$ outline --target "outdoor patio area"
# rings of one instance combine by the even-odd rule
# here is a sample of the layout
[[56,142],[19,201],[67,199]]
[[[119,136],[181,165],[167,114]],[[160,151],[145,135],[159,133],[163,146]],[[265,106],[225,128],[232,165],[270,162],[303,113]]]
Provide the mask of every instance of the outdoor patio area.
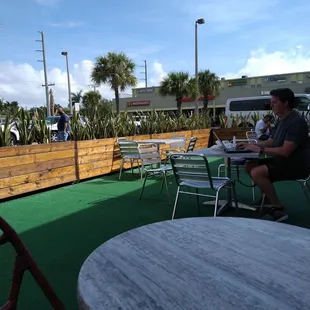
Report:
[[[121,180],[118,179],[118,173],[80,183],[51,190],[6,202],[0,205],[0,215],[12,225],[17,231],[60,298],[64,303],[67,309],[77,309],[76,291],[78,273],[83,263],[90,253],[100,245],[109,239],[125,231],[147,224],[171,219],[172,207],[168,205],[165,189],[159,195],[160,185],[159,180],[151,180],[147,182],[143,198],[139,201],[139,196],[142,184],[138,173],[133,175],[127,170],[123,175]],[[276,185],[278,191],[289,215],[288,224],[309,228],[310,209],[298,182],[283,182]],[[42,293],[30,275],[26,274],[22,287],[20,298],[20,309],[29,309],[34,310],[51,309]],[[13,261],[13,252],[8,244],[0,248],[1,253],[0,258],[1,265],[0,276],[0,306],[6,301],[11,276]],[[177,211],[176,218],[203,216],[213,216],[213,207],[201,204],[199,211],[194,197],[181,194]],[[237,184],[238,201],[245,203],[252,204],[252,189]],[[232,216],[258,218],[260,214],[246,210],[227,210],[222,216]],[[170,176],[169,181],[170,192],[173,200],[176,192],[174,177]],[[218,166],[223,160],[212,159],[211,168],[216,176]],[[249,178],[242,173],[242,179],[245,183],[250,184]]]

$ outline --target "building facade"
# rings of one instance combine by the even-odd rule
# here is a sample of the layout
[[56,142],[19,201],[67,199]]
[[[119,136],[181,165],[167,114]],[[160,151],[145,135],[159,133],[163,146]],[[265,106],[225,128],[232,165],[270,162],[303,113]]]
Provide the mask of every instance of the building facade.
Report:
[[[244,76],[238,79],[221,79],[221,87],[219,96],[209,98],[209,108],[213,109],[213,113],[217,114],[221,112],[225,109],[226,102],[229,98],[244,97],[267,95],[272,89],[286,87],[290,88],[296,93],[306,93],[310,94],[310,72],[296,72],[298,73],[280,74],[264,76],[250,77]],[[129,112],[157,110],[176,112],[176,103],[175,98],[171,96],[163,97],[159,95],[158,91],[159,87],[149,87],[145,88],[136,88],[132,90],[132,98],[120,98],[120,110]],[[189,113],[194,112],[195,106],[195,102],[189,98],[185,98],[182,106],[182,110]],[[200,98],[199,103],[199,108],[203,108],[203,98]]]

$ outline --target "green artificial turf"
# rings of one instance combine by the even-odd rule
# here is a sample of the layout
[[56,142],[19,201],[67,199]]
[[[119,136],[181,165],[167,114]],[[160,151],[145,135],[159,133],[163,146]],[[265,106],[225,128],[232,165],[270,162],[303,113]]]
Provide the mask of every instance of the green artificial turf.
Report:
[[[85,182],[52,190],[22,198],[9,201],[0,205],[0,215],[6,219],[17,231],[33,255],[41,269],[61,299],[69,310],[77,309],[76,298],[76,290],[78,273],[84,261],[91,252],[110,238],[123,232],[139,226],[159,221],[171,219],[172,207],[168,205],[165,193],[159,194],[160,184],[158,180],[148,181],[143,198],[140,202],[138,198],[142,183],[138,174],[132,175],[127,171],[119,182],[117,174],[106,176]],[[276,185],[289,214],[288,223],[310,228],[310,207],[307,203],[299,186],[296,182],[284,182]],[[34,310],[51,309],[45,298],[31,277],[27,274],[23,283],[20,298],[20,310]],[[9,245],[0,246],[0,305],[6,300],[12,268],[13,252]],[[189,196],[181,196],[176,217],[190,217],[199,215],[195,197]],[[251,202],[251,189],[238,185],[237,190],[239,201],[247,203]],[[239,211],[237,215],[234,210],[227,210],[223,216],[259,217],[252,211]],[[213,207],[201,205],[200,210],[200,216],[213,216]],[[174,199],[176,188],[172,177],[170,184],[171,197]],[[223,161],[215,160],[211,163],[212,170],[216,171],[217,165]],[[243,181],[250,184],[249,179],[243,175]]]

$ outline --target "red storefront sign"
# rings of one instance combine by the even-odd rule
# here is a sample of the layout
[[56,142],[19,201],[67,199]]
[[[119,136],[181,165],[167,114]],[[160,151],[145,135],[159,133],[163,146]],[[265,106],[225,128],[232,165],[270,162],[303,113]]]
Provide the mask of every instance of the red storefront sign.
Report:
[[[188,98],[184,98],[183,97],[182,102],[194,102],[195,100],[196,99]],[[214,100],[215,98],[214,96],[210,96],[209,95],[208,100]],[[202,101],[204,100],[204,96],[202,96],[197,100]]]
[[150,101],[145,101],[146,100],[142,101],[135,101],[127,102],[127,106],[129,107],[142,106],[146,106],[150,105]]

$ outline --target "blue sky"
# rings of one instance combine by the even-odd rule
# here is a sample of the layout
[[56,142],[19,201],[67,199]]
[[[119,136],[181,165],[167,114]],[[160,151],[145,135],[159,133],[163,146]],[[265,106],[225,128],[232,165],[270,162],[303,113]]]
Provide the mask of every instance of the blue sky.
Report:
[[[307,51],[310,47],[309,21],[310,3],[305,0],[290,1],[286,0],[238,0],[174,0],[140,1],[136,0],[126,1],[104,1],[94,0],[84,1],[62,0],[12,0],[0,2],[0,39],[2,47],[0,51],[0,69],[4,70],[6,61],[12,61],[10,68],[23,64],[28,64],[25,74],[25,81],[29,81],[32,69],[40,75],[42,64],[37,62],[41,55],[35,52],[41,45],[34,40],[41,38],[37,30],[43,30],[45,34],[48,71],[54,71],[51,75],[56,79],[58,74],[62,80],[62,90],[65,94],[64,76],[65,68],[64,57],[59,54],[63,50],[68,51],[72,74],[89,75],[89,71],[81,61],[86,60],[93,61],[96,56],[103,55],[109,51],[124,51],[140,66],[144,58],[148,61],[150,76],[154,83],[158,83],[158,65],[164,73],[174,70],[184,70],[194,74],[194,23],[197,18],[205,18],[206,24],[199,26],[199,68],[212,70],[220,76],[227,75],[237,75],[242,72],[252,75],[260,74],[260,66],[255,67],[255,59],[270,59],[274,63],[274,57],[288,63],[283,64],[283,69],[298,71],[301,67],[310,71],[310,64],[305,67],[310,57]],[[0,96],[12,96],[18,94],[18,88],[11,85],[3,86],[5,82],[0,73]],[[80,86],[86,85],[85,79],[81,82],[81,77],[76,76],[76,82],[73,75],[73,82]],[[140,68],[137,69],[137,78],[142,77]],[[276,65],[274,70],[281,69]],[[19,68],[20,72],[26,68]]]

